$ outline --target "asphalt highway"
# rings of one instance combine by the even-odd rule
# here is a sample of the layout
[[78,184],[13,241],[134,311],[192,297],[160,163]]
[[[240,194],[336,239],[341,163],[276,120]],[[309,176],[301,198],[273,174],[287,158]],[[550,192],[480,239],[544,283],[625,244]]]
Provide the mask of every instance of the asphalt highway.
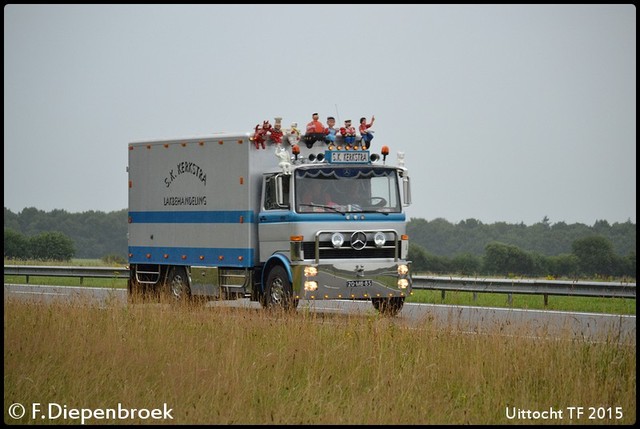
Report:
[[[416,328],[430,324],[442,329],[474,334],[493,334],[556,338],[575,340],[620,342],[636,345],[636,316],[554,311],[447,305],[405,303],[403,310],[392,320],[400,325]],[[55,300],[68,300],[87,299],[101,305],[128,305],[126,289],[120,289],[62,286],[45,286],[10,284],[4,284],[4,299],[27,299],[45,303]],[[301,300],[297,311],[310,311],[323,314],[343,315],[349,317],[367,317],[377,314],[370,302],[345,300],[341,301],[311,301]],[[246,299],[240,299],[231,301],[210,301],[204,306],[214,309],[221,306],[260,310],[260,304]]]

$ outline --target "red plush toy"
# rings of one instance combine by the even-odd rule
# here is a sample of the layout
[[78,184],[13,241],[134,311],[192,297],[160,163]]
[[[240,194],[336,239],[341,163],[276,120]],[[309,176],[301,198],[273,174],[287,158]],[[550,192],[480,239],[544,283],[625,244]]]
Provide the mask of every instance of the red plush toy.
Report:
[[274,125],[271,129],[270,136],[271,141],[272,141],[277,144],[282,144],[283,132],[281,128],[281,119],[283,118],[277,117],[276,116]]
[[266,150],[265,143],[266,138],[270,133],[271,129],[271,125],[268,120],[263,122],[262,126],[256,124],[254,135],[252,139],[257,149],[261,147]]

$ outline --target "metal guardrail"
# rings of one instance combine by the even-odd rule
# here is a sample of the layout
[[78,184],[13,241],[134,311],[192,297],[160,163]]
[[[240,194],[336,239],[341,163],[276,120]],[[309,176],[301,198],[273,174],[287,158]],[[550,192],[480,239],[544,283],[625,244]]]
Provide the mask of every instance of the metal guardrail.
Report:
[[57,266],[33,266],[11,265],[4,265],[4,275],[17,275],[26,277],[26,282],[29,283],[29,277],[33,276],[48,277],[79,277],[81,285],[84,278],[129,278],[129,268],[95,267],[79,267]]
[[543,295],[545,307],[548,303],[548,295],[566,296],[621,298],[629,298],[636,299],[636,283],[622,282],[601,282],[571,281],[532,279],[486,279],[463,277],[447,277],[413,276],[413,289],[441,290],[443,300],[447,291],[465,291],[474,293],[474,301],[476,293],[508,293],[508,300],[511,304],[512,294],[520,294]]
[[[549,295],[565,296],[628,298],[636,299],[636,283],[622,282],[598,282],[531,279],[489,279],[462,277],[413,276],[413,289],[422,290],[441,290],[443,299],[447,291],[461,291],[477,293],[508,293],[510,302],[512,294],[522,294],[543,295],[546,306]],[[129,278],[129,268],[93,267],[38,266],[4,265],[4,275],[12,275],[25,276],[28,284],[30,276],[63,277],[79,277],[81,285],[83,278]]]

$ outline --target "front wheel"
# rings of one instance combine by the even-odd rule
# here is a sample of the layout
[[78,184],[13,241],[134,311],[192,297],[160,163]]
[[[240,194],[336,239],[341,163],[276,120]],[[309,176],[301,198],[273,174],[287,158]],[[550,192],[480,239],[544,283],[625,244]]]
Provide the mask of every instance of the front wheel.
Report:
[[294,299],[292,286],[287,273],[284,267],[280,265],[275,265],[269,272],[265,287],[264,306],[267,308],[279,308],[285,310],[292,310],[296,308],[298,304],[298,300]]
[[390,298],[373,298],[372,303],[375,309],[379,311],[381,315],[393,317],[399,313],[403,306],[405,298],[403,297],[394,297]]

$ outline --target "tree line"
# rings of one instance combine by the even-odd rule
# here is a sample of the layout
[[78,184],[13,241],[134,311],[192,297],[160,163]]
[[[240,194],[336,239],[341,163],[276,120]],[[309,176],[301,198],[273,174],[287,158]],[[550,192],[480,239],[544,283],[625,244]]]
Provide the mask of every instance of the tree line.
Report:
[[554,256],[547,256],[532,252],[524,251],[516,246],[498,242],[493,242],[486,245],[484,254],[479,256],[466,253],[451,257],[433,255],[417,244],[410,244],[408,257],[413,263],[412,270],[419,273],[470,276],[486,275],[503,276],[566,278],[578,279],[582,278],[609,280],[613,278],[636,279],[636,256],[635,251],[625,256],[616,255],[609,240],[601,236],[591,236],[574,241],[571,253]]
[[[442,274],[458,273],[462,275],[482,274],[536,276],[635,276],[636,224],[629,222],[609,224],[606,220],[598,220],[591,226],[579,223],[569,224],[561,221],[552,225],[546,217],[532,226],[501,222],[486,224],[474,219],[468,219],[455,224],[439,217],[430,221],[420,218],[409,219],[407,230],[411,242],[409,255],[415,271]],[[5,258],[30,259],[45,259],[43,255],[51,254],[51,259],[67,260],[73,257],[95,259],[108,257],[126,260],[127,251],[127,209],[111,212],[90,211],[81,213],[70,213],[64,210],[44,211],[28,207],[16,214],[5,208],[4,213],[5,247]]]
[[623,277],[636,279],[636,224],[629,222],[609,224],[606,220],[598,220],[591,226],[579,223],[569,224],[562,222],[551,224],[545,216],[542,221],[530,226],[500,222],[488,225],[472,218],[453,224],[440,217],[431,221],[413,218],[408,223],[407,230],[410,240],[409,259],[413,261],[413,271],[437,274],[484,275],[512,275],[534,277],[544,276],[578,278],[582,277],[597,278]]
[[[19,259],[42,259],[44,258],[17,257],[13,254],[8,254],[8,251],[24,251],[28,256],[33,247],[33,238],[43,233],[58,233],[71,240],[74,251],[68,260],[72,257],[87,259],[99,259],[112,255],[126,261],[128,249],[127,238],[127,209],[111,212],[90,211],[79,213],[72,213],[58,209],[48,212],[33,208],[26,208],[18,213],[14,213],[4,207],[5,257]],[[60,235],[53,238],[61,239]],[[54,260],[61,260],[57,258],[50,258]],[[17,243],[19,247],[12,245]]]

